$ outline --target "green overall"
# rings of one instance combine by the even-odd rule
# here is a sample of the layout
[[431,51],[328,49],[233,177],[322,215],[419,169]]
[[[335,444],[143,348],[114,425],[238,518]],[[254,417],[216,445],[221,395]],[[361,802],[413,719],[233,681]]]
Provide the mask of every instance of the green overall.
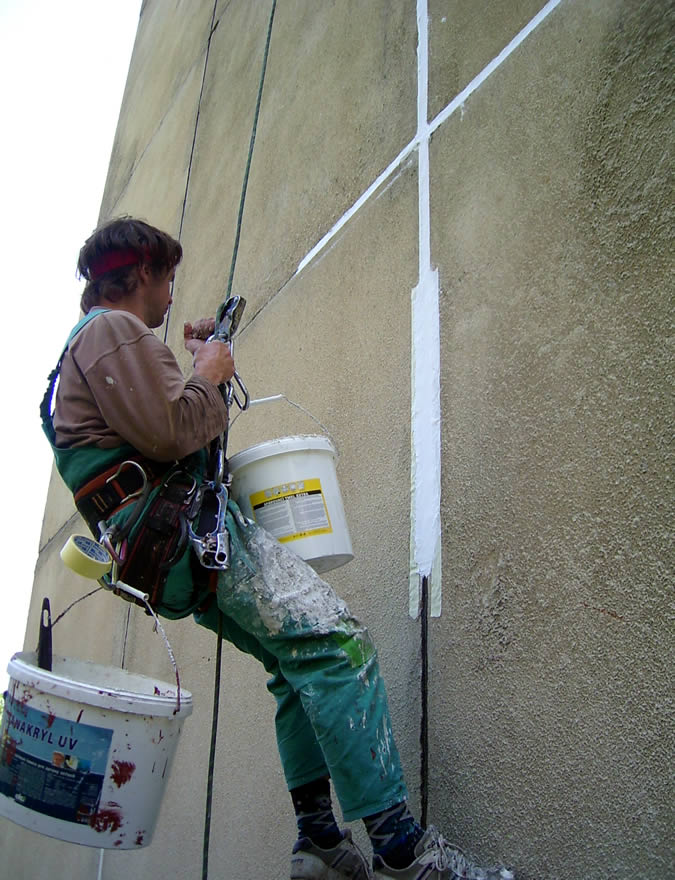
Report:
[[[368,633],[329,586],[303,560],[254,523],[243,517],[235,503],[229,502],[227,518],[232,561],[229,569],[219,573],[215,603],[194,596],[188,549],[170,570],[161,603],[155,610],[162,616],[177,618],[193,614],[197,623],[217,632],[221,618],[222,635],[238,649],[257,658],[271,675],[267,687],[277,700],[276,723],[277,744],[289,790],[330,774],[346,822],[384,810],[408,797],[390,723],[384,682],[379,673],[376,649]],[[42,407],[43,428],[53,448],[57,467],[67,485],[73,492],[98,473],[135,452],[130,446],[105,451],[93,447],[57,449],[49,403]],[[203,480],[206,453],[190,463],[194,474]],[[74,330],[65,347],[91,316],[91,312]],[[127,508],[114,516],[129,515]],[[135,525],[128,538],[133,543]]]

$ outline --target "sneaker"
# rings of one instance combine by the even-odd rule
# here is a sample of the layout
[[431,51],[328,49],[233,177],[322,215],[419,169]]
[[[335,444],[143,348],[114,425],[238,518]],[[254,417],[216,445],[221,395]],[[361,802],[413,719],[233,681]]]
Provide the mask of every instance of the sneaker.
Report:
[[372,880],[372,874],[367,860],[357,845],[353,842],[350,829],[343,832],[343,840],[336,846],[329,849],[323,849],[314,844],[309,838],[300,838],[294,846],[291,867],[291,880],[348,880]]
[[402,869],[389,868],[380,856],[375,856],[373,862],[376,878],[400,878],[400,880],[516,880],[513,871],[503,867],[482,868],[471,862],[460,849],[448,843],[433,826],[429,827],[415,849],[416,859],[409,867]]

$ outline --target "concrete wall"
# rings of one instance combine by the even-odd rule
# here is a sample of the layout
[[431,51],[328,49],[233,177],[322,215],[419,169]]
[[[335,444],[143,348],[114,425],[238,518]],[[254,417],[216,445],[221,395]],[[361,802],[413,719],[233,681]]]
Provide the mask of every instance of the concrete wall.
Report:
[[[327,577],[375,634],[415,809],[420,811],[420,724],[428,709],[428,818],[483,860],[502,859],[517,866],[521,880],[593,880],[667,877],[672,870],[672,726],[668,726],[672,637],[670,436],[672,305],[671,258],[672,2],[641,0],[428,0],[428,50],[418,59],[418,15],[427,4],[410,0],[280,0],[277,8],[234,286],[249,301],[236,350],[238,367],[254,398],[283,393],[312,414],[280,401],[254,408],[232,426],[230,451],[276,436],[329,430],[340,451],[339,474],[357,559]],[[178,354],[183,320],[213,312],[224,295],[271,2],[210,0],[147,0],[143,8],[100,217],[132,213],[181,236],[186,255],[177,277],[167,339]],[[272,702],[257,664],[226,645],[211,849],[212,877],[285,879],[295,824],[275,750]],[[57,863],[72,877],[128,878],[196,875],[200,864],[215,638],[186,621],[167,626],[185,685],[194,693],[195,713],[186,724],[153,845],[138,852],[98,852],[43,838],[0,820],[0,839],[8,877],[51,877]],[[78,605],[55,629],[56,651],[172,678],[164,647],[144,615],[106,593]],[[57,554],[69,533],[83,528],[57,475],[50,488],[28,632],[33,634],[43,594],[57,611],[91,587],[63,569]],[[410,616],[420,574],[428,575],[436,616],[429,620],[429,685],[421,689],[421,621]],[[427,543],[442,534],[442,553],[429,565],[408,548],[426,503],[431,513]],[[416,379],[411,383],[413,340],[427,326],[441,338],[439,350],[416,352]],[[440,431],[433,411],[418,406],[428,386],[437,389]],[[424,292],[425,309],[411,310],[412,290]],[[429,456],[438,447],[442,466],[429,472]],[[329,239],[306,264],[303,260],[330,230]]]

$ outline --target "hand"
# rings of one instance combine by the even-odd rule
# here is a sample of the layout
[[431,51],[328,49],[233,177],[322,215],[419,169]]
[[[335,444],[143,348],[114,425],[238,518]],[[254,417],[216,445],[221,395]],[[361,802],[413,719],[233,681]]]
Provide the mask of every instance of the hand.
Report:
[[193,323],[189,322],[185,322],[184,327],[184,347],[194,356],[199,349],[203,346],[206,340],[215,331],[215,318],[202,318]]
[[200,340],[192,340],[198,346],[195,352],[193,361],[194,373],[218,385],[228,382],[234,374],[235,370],[234,362],[229,345],[216,340],[206,343]]

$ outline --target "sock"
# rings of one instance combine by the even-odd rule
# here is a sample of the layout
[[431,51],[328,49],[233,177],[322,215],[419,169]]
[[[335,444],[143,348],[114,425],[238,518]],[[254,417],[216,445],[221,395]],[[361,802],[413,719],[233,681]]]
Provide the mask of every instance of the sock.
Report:
[[297,824],[300,838],[308,838],[316,845],[324,849],[329,849],[335,846],[344,838],[338,827],[332,811],[329,778],[323,777],[301,786],[290,791],[296,815]]
[[403,801],[387,810],[363,818],[375,855],[380,855],[388,866],[397,869],[405,868],[411,865],[415,858],[415,848],[425,832],[416,821],[408,808],[407,803]]

